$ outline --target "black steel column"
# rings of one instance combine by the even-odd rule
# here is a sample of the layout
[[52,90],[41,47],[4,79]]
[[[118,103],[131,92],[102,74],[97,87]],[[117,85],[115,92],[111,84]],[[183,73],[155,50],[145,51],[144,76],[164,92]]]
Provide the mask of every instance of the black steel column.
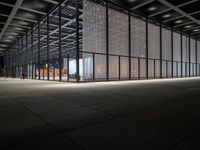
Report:
[[138,76],[139,80],[141,75],[140,74],[140,58],[138,58]]
[[33,75],[34,71],[33,70],[33,57],[34,59],[33,54],[33,30],[32,28],[31,35],[31,56],[32,62],[31,60],[32,64],[32,80],[34,76]]
[[195,39],[195,61],[196,67],[195,68],[196,72],[196,76],[198,76],[197,71],[197,39]]
[[18,73],[18,78],[20,78],[20,66],[19,68],[20,64],[20,52],[19,43],[19,39],[18,37],[17,46],[17,50],[18,48],[17,53],[17,64],[18,70],[17,75]]
[[26,71],[26,78],[28,78],[28,40],[27,33],[25,34],[26,46],[26,52],[25,50],[26,54],[25,56],[27,57],[25,57],[26,61],[25,60],[26,67],[25,65]]
[[93,81],[95,81],[95,53],[93,53]]
[[173,64],[174,64],[173,59],[174,61],[173,52],[173,28],[171,28],[171,77],[173,78],[174,77],[173,74],[174,69]]
[[156,68],[155,61],[157,60],[153,59],[153,63],[154,73],[154,80],[156,77]]
[[76,0],[76,59],[77,57],[76,64],[76,70],[77,68],[76,76],[76,80],[78,83],[80,78],[79,75],[79,0]]
[[[62,54],[61,56],[62,52],[62,42],[61,39],[62,41],[61,36],[62,36],[61,33],[61,3],[59,3],[59,81],[62,81]],[[77,68],[77,77],[79,77],[79,72],[78,69],[80,68]],[[77,28],[79,28],[79,24],[77,24]],[[78,7],[78,4],[75,6]],[[77,4],[78,2],[78,0],[77,0]],[[79,49],[78,50],[79,52]]]
[[190,39],[190,35],[189,37],[189,77],[191,77],[191,65],[190,67],[191,63],[191,57],[190,59],[191,55],[190,52],[191,54],[191,50],[190,46],[191,44]]
[[47,15],[47,80],[49,80],[49,15]]
[[23,47],[23,35],[21,38],[21,58],[20,69],[22,72],[19,73],[22,73],[22,74],[20,75],[21,77],[23,73],[23,66],[24,61],[23,63],[24,56]]
[[121,65],[120,59],[120,55],[118,58],[118,66],[119,64],[118,68],[119,66],[118,70],[119,68],[118,72],[119,80],[121,79],[121,67],[120,63]]
[[129,80],[131,80],[131,14],[129,10],[128,17],[128,22],[129,28],[128,26],[129,30],[129,32],[128,30],[129,34]]
[[67,54],[67,80],[69,83],[69,54]]
[[160,24],[160,78],[162,78],[162,24]]
[[182,37],[183,39],[183,33],[181,31],[181,40],[180,38],[181,42],[181,77],[183,77],[183,42]]
[[38,78],[40,81],[40,26],[38,22]]
[[148,18],[146,18],[146,77],[148,80]]
[[106,65],[107,73],[106,78],[108,82],[109,79],[109,22],[108,7],[108,0],[106,0]]

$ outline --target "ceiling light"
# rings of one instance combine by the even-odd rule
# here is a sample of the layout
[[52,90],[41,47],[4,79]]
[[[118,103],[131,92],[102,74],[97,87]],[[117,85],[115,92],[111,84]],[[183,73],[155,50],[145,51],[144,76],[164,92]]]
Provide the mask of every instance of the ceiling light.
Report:
[[14,39],[16,37],[11,36],[7,36],[7,38]]
[[8,39],[3,40],[6,42],[12,42],[12,40]]
[[18,21],[19,24],[24,25],[28,25],[28,22],[22,21]]
[[163,15],[163,18],[166,18],[171,17],[171,14],[167,14]]
[[200,29],[196,29],[192,31],[196,32],[200,31]]
[[13,29],[20,30],[24,30],[22,28],[16,27]]
[[148,11],[154,11],[158,8],[157,7],[153,7],[155,6],[148,8]]
[[11,35],[18,35],[18,33],[12,32],[8,33]]
[[188,26],[185,26],[185,28],[189,28],[193,26],[190,25],[186,25]]
[[184,21],[182,20],[178,20],[174,22],[176,23],[179,24],[177,23],[182,23]]
[[134,2],[138,0],[136,0],[127,0],[130,2]]
[[7,47],[7,45],[1,44],[0,47]]

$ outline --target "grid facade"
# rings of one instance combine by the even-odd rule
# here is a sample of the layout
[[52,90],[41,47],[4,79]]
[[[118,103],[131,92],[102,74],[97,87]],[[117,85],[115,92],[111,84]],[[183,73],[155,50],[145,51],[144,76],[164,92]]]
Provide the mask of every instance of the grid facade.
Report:
[[131,11],[114,4],[113,2],[101,0],[96,1],[88,0],[67,0],[62,2],[44,18],[40,21],[28,32],[22,37],[17,40],[15,44],[11,47],[11,51],[5,53],[5,57],[6,71],[9,76],[18,77],[24,76],[31,79],[68,81],[94,81],[117,80],[146,79],[200,76],[200,41],[191,36],[173,29],[164,25],[139,15]]

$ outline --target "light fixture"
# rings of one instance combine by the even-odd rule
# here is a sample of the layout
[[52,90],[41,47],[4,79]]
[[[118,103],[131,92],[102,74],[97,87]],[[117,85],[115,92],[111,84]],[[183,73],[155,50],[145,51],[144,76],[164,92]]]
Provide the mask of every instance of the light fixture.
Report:
[[12,40],[8,39],[3,40],[6,42],[12,42]]
[[163,18],[166,18],[171,17],[171,14],[167,14],[163,15]]
[[7,38],[14,39],[16,37],[11,36],[7,36]]
[[148,10],[149,11],[154,11],[158,8],[154,6],[153,7],[149,7]]
[[182,23],[184,21],[182,20],[178,20],[174,22],[176,23],[179,24],[177,23]]
[[128,2],[136,2],[138,0],[128,0]]
[[185,26],[185,28],[189,28],[193,26],[190,25],[186,25],[188,26]]
[[1,44],[0,47],[7,47],[7,45]]
[[22,30],[24,29],[17,27],[14,28],[14,29],[22,31],[20,30]]
[[8,33],[11,35],[18,35],[18,33],[12,32]]
[[19,24],[24,25],[28,25],[28,22],[22,21],[18,21]]
[[200,29],[196,29],[192,31],[196,32],[200,31]]

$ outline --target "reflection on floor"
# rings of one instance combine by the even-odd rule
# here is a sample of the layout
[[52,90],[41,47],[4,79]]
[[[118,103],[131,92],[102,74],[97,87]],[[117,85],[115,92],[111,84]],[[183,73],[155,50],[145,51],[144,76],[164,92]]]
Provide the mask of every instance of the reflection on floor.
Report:
[[161,80],[111,82],[89,83],[71,83],[31,80],[9,79],[0,78],[0,83],[0,149],[6,149],[13,150],[17,149],[24,150],[48,149],[53,150],[61,150],[65,149],[72,150],[124,150],[157,149],[161,150],[166,149],[185,149],[189,150],[194,149],[200,149],[200,93],[200,78],[180,79],[169,79]]

